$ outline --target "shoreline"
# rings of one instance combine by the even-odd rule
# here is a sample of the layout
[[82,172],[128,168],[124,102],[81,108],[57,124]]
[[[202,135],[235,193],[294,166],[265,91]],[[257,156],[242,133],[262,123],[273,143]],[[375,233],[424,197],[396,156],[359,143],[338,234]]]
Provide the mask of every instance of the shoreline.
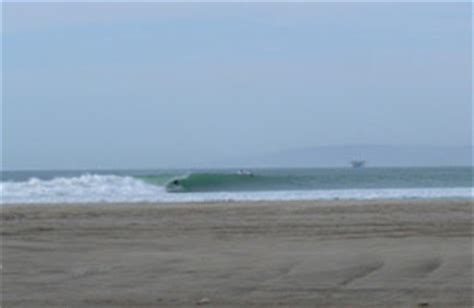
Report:
[[311,203],[313,206],[322,205],[347,205],[388,204],[398,204],[407,202],[414,203],[452,202],[450,201],[461,202],[474,202],[474,196],[472,197],[451,197],[429,198],[396,198],[352,199],[331,199],[285,200],[259,200],[255,201],[237,200],[188,201],[164,202],[147,201],[125,202],[58,202],[24,203],[0,203],[0,210],[8,210],[17,208],[32,207],[101,207],[113,206],[118,207],[148,206],[159,207],[180,207],[207,206],[248,205],[267,205]]
[[1,209],[3,306],[12,307],[157,307],[191,307],[207,297],[209,307],[349,307],[415,307],[426,302],[433,307],[471,307],[473,294],[472,273],[473,201],[469,200],[367,200],[345,201],[260,202],[160,204],[114,204],[65,206],[61,205],[23,206]]

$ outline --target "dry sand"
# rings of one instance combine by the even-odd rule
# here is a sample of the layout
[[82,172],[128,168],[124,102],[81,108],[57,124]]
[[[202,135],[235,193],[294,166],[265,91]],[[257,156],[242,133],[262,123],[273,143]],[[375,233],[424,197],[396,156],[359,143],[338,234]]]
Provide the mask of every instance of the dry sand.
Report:
[[45,205],[6,207],[2,210],[2,307],[166,307],[177,306],[190,307],[200,304],[213,307],[472,307],[472,201],[412,201],[276,202],[271,203],[80,205],[55,206]]

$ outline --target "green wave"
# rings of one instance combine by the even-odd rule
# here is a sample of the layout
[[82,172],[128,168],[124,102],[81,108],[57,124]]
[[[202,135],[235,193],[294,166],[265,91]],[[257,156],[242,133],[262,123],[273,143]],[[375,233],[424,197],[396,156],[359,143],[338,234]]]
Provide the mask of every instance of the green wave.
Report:
[[247,191],[264,190],[269,189],[273,190],[277,188],[289,188],[289,186],[286,178],[249,174],[227,174],[205,173],[193,173],[187,176],[173,179],[166,184],[166,190],[169,192],[205,192],[228,191]]
[[472,168],[456,168],[372,168],[352,169],[348,168],[330,169],[289,169],[273,170],[259,169],[253,174],[240,174],[235,171],[203,171],[180,175],[180,172],[161,174],[140,175],[135,177],[153,185],[165,187],[168,192],[216,192],[249,191],[301,190],[340,189],[404,188],[455,187],[472,187]]
[[166,186],[170,181],[176,177],[176,174],[162,174],[158,175],[154,174],[149,174],[151,175],[144,175],[134,176],[134,177],[143,181],[150,184],[157,186]]

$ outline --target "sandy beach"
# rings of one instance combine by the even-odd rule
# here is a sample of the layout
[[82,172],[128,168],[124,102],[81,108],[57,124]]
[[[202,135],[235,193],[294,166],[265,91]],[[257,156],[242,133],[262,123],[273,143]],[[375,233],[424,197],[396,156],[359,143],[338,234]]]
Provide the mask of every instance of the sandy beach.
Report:
[[330,201],[184,204],[129,204],[5,206],[2,210],[2,307],[188,307],[198,305],[216,307],[472,307],[472,202],[459,200],[415,201]]

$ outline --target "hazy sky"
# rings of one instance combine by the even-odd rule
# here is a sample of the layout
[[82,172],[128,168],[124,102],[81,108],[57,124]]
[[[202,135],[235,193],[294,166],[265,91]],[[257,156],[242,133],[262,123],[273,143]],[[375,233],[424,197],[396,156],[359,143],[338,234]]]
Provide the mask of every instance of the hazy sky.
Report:
[[379,4],[375,3],[223,4],[119,4],[9,4],[3,6],[3,162],[5,168],[97,168],[188,167],[218,164],[227,159],[256,155],[294,148],[333,144],[469,145],[472,141],[471,76],[471,4]]

